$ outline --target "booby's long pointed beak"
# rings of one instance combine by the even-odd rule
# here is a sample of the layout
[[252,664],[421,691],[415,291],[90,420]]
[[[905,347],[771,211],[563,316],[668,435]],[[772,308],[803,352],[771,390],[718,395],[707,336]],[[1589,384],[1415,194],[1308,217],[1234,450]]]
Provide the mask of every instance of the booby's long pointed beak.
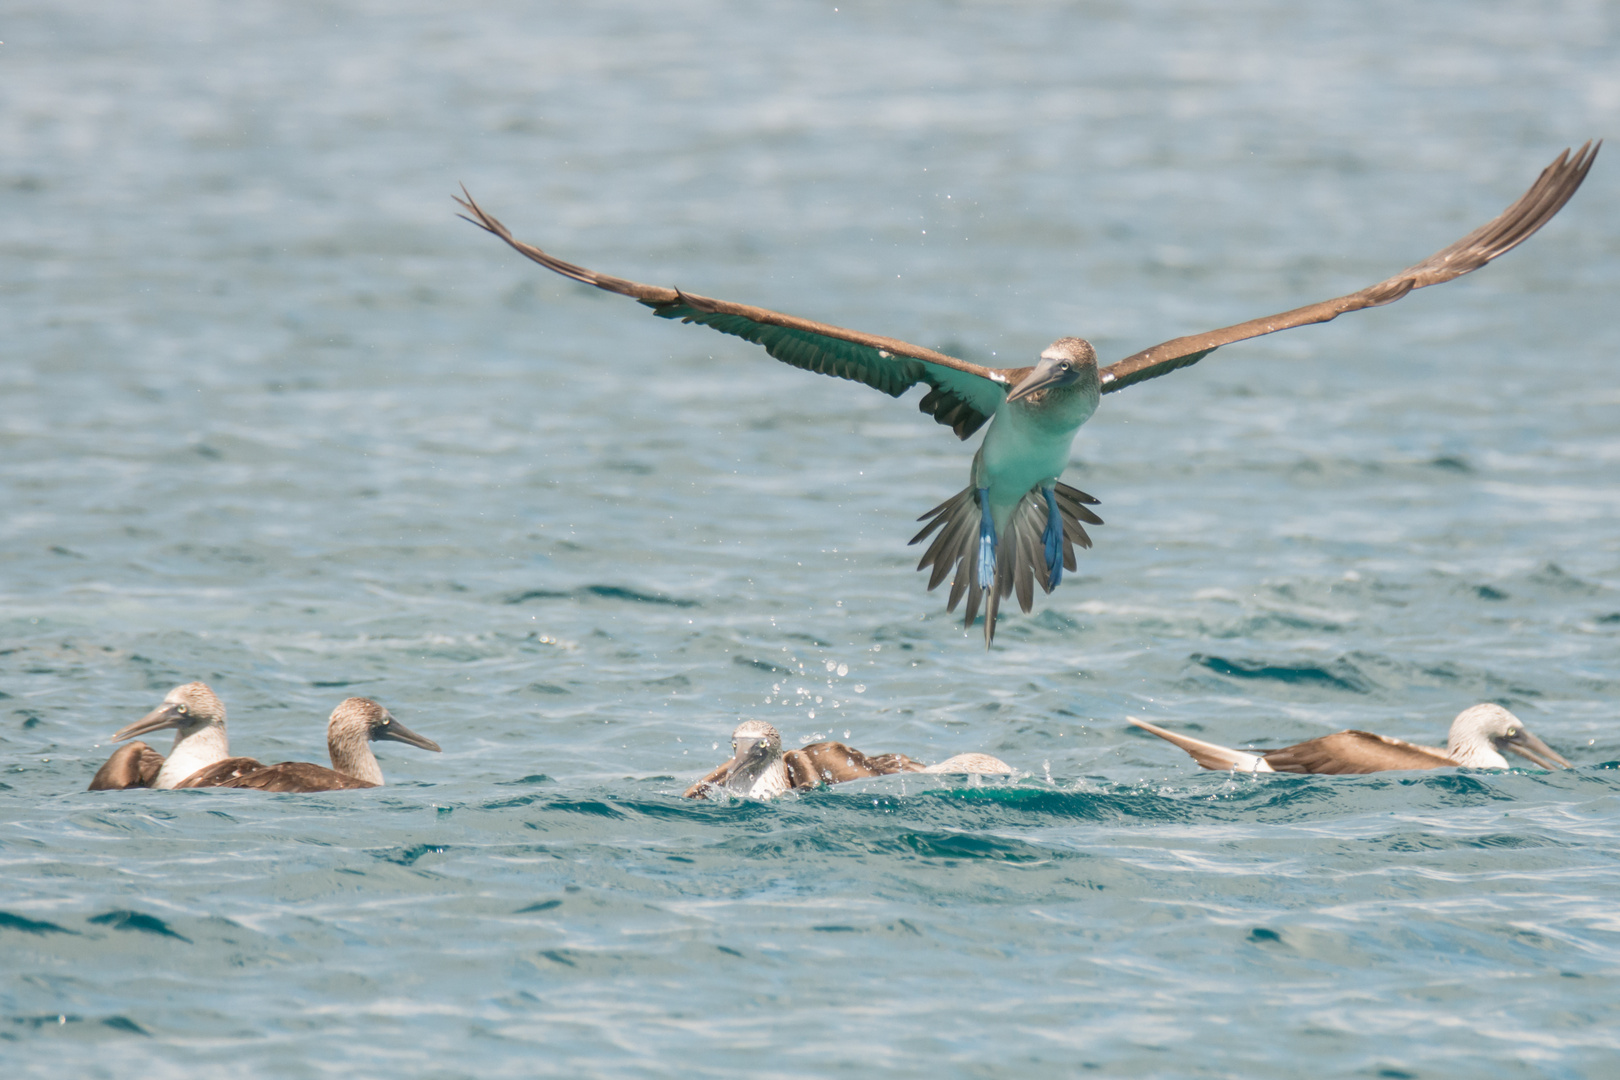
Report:
[[733,777],[752,763],[759,754],[763,741],[759,739],[736,739],[733,744],[734,754],[724,774],[721,782],[722,786],[729,783]]
[[372,739],[399,741],[423,749],[435,752],[441,752],[440,746],[435,742],[411,731],[386,712],[382,725],[373,729]]
[[142,718],[121,729],[112,736],[112,741],[122,741],[155,731],[181,726],[184,713],[179,703],[166,703]]
[[1542,767],[1551,770],[1559,767],[1566,768],[1573,768],[1573,764],[1553,750],[1538,737],[1521,727],[1516,733],[1505,740],[1505,747]]
[[1058,384],[1064,380],[1066,373],[1056,365],[1043,362],[1035,367],[1030,373],[1008,393],[1006,401],[1017,402],[1039,391]]

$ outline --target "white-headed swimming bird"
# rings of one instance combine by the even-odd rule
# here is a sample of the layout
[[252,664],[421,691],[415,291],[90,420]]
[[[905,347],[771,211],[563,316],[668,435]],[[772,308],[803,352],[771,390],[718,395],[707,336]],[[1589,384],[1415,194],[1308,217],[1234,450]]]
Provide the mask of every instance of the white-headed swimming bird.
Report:
[[815,743],[784,752],[779,732],[767,722],[752,719],[737,726],[732,735],[733,757],[687,789],[686,798],[706,798],[718,791],[767,800],[791,790],[806,789],[871,777],[901,773],[1009,775],[1015,771],[1005,763],[983,752],[957,755],[934,766],[925,766],[902,754],[868,755],[837,741]]
[[1502,751],[1511,751],[1546,769],[1570,768],[1572,764],[1529,731],[1513,713],[1495,704],[1479,704],[1464,710],[1452,721],[1446,748],[1428,747],[1362,731],[1347,730],[1275,750],[1237,750],[1178,734],[1132,717],[1129,722],[1182,748],[1205,769],[1345,775],[1397,770],[1421,770],[1448,767],[1509,768]]
[[203,769],[213,768],[230,759],[226,728],[226,708],[206,683],[194,682],[171,689],[159,707],[115,733],[111,738],[117,742],[169,728],[176,729],[174,744],[166,758],[141,741],[132,742],[114,752],[95,775],[88,790],[114,790],[146,787],[168,789],[183,787],[188,779]]
[[518,240],[463,189],[464,217],[544,267],[581,283],[635,299],[660,317],[707,326],[761,345],[770,355],[793,366],[864,383],[896,397],[920,382],[928,387],[918,406],[963,439],[990,423],[973,461],[969,486],[919,519],[927,523],[911,543],[933,537],[917,568],[931,569],[930,591],[952,575],[948,612],[966,596],[965,626],[971,626],[985,596],[985,644],[993,641],[999,601],[1015,592],[1022,611],[1031,611],[1035,585],[1050,593],[1075,563],[1074,546],[1091,547],[1084,525],[1102,522],[1088,507],[1098,500],[1060,482],[1074,437],[1104,395],[1194,364],[1220,346],[1396,301],[1415,289],[1446,282],[1481,267],[1524,241],[1555,215],[1581,185],[1601,145],[1589,142],[1573,155],[1566,148],[1521,198],[1494,220],[1402,272],[1358,292],[1236,325],[1164,342],[1100,369],[1093,346],[1079,337],[1062,337],[1043,350],[1034,367],[990,368],[909,343],[671,288],[644,284],[591,271]]
[[307,792],[382,787],[385,779],[369,743],[378,740],[396,741],[434,752],[441,752],[438,744],[406,728],[385,708],[369,698],[355,697],[341,702],[330,716],[327,730],[330,768],[309,762],[286,762],[266,766],[250,759],[229,759],[190,778],[180,786],[242,788],[278,792]]

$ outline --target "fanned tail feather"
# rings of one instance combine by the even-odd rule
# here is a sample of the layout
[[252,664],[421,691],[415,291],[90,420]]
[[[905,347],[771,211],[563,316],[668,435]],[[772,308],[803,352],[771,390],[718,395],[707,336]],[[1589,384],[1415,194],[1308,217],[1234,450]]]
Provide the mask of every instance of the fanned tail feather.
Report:
[[[924,526],[909,543],[915,545],[933,536],[916,569],[932,569],[927,587],[931,592],[949,576],[953,578],[946,611],[953,612],[966,597],[964,628],[971,627],[987,594],[985,630],[987,648],[993,639],[1001,599],[1016,594],[1022,612],[1032,611],[1036,584],[1046,593],[1052,592],[1043,548],[1048,509],[1041,487],[1033,487],[1014,509],[1004,533],[997,540],[997,559],[992,588],[978,580],[978,554],[981,512],[975,488],[969,486],[919,517]],[[1065,570],[1077,570],[1075,547],[1090,548],[1093,544],[1083,524],[1101,525],[1103,520],[1088,508],[1099,500],[1077,489],[1060,482],[1054,487],[1063,528],[1062,559]]]

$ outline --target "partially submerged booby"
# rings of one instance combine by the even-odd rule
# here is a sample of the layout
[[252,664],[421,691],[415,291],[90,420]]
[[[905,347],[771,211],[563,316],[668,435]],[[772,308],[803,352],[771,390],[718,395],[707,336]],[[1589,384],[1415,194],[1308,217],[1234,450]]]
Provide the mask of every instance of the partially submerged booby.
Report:
[[[247,759],[232,759],[193,777],[181,786],[245,788],[277,792],[311,792],[384,786],[384,776],[369,743],[375,740],[392,740],[440,753],[438,744],[409,730],[380,704],[368,698],[356,697],[344,700],[330,715],[328,727],[329,768],[311,762],[287,762],[266,766]],[[251,761],[251,767],[242,767],[242,761]]]
[[686,798],[708,798],[715,790],[765,800],[795,789],[805,789],[864,778],[901,773],[952,773],[1011,775],[1014,769],[990,755],[975,753],[960,754],[929,768],[901,753],[870,756],[836,741],[815,743],[784,752],[778,731],[767,722],[752,719],[737,726],[732,735],[733,757],[686,790]]
[[986,646],[993,640],[999,602],[1016,591],[1021,610],[1031,611],[1035,585],[1050,594],[1066,569],[1076,569],[1074,546],[1091,547],[1084,525],[1103,523],[1088,507],[1098,500],[1060,482],[1077,430],[1096,410],[1100,396],[1194,364],[1220,346],[1399,300],[1412,290],[1454,279],[1488,263],[1524,241],[1555,215],[1581,185],[1600,147],[1589,141],[1572,157],[1566,148],[1521,198],[1495,219],[1421,262],[1359,292],[1228,327],[1164,342],[1100,369],[1092,345],[1077,337],[1061,337],[1043,351],[1034,367],[992,368],[968,362],[928,348],[763,309],[596,273],[517,240],[463,189],[465,217],[540,265],[576,281],[635,299],[660,317],[701,324],[763,346],[770,355],[794,366],[863,383],[897,397],[919,382],[929,386],[918,407],[965,440],[989,421],[989,428],[973,460],[968,487],[921,517],[928,524],[910,541],[915,545],[937,532],[917,567],[931,570],[930,591],[951,575],[948,612],[966,595],[965,626],[971,626],[986,594]]
[[1425,746],[1357,730],[1347,730],[1275,750],[1241,751],[1177,734],[1131,716],[1128,722],[1179,746],[1206,769],[1346,775],[1450,767],[1483,768],[1509,768],[1509,763],[1501,751],[1509,750],[1546,769],[1570,768],[1572,764],[1526,729],[1514,714],[1496,704],[1479,704],[1462,711],[1452,723],[1446,749]]
[[110,790],[147,787],[169,789],[187,786],[187,781],[201,770],[215,768],[228,761],[252,761],[248,759],[230,759],[227,736],[225,706],[205,683],[194,682],[171,689],[158,708],[112,735],[113,742],[170,728],[177,729],[174,742],[167,759],[142,741],[132,742],[113,753],[92,779],[89,790]]

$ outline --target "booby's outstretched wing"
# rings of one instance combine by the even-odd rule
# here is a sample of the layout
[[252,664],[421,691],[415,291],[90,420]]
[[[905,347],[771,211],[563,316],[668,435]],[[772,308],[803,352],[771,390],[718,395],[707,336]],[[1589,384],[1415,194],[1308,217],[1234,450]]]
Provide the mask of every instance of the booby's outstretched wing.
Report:
[[1602,144],[1588,141],[1572,159],[1567,148],[1545,169],[1528,191],[1496,218],[1451,245],[1386,280],[1355,293],[1206,333],[1173,339],[1137,353],[1100,371],[1101,391],[1105,394],[1189,366],[1220,346],[1298,326],[1329,321],[1346,312],[1393,303],[1415,289],[1451,280],[1481,267],[1528,239],[1563,207],[1583,182]]
[[684,793],[683,798],[707,798],[712,790],[722,787],[728,774],[739,761],[735,756],[723,763],[688,788]]
[[922,766],[903,754],[889,754],[870,756],[839,742],[831,741],[810,744],[798,749],[784,751],[783,758],[788,773],[789,785],[793,789],[813,788],[825,784],[837,784],[853,780],[904,772],[921,772]]
[[137,740],[121,747],[114,752],[94,776],[88,790],[125,790],[135,788],[149,788],[160,771],[165,759],[163,755],[151,749],[145,742]]
[[501,222],[481,209],[463,187],[464,199],[456,199],[472,216],[460,216],[496,236],[528,258],[569,279],[635,299],[661,317],[704,325],[763,346],[771,356],[799,368],[861,382],[896,397],[920,382],[932,388],[919,402],[919,409],[952,429],[960,439],[967,439],[991,417],[1010,389],[1031,369],[997,369],[978,365],[906,342],[816,322],[768,310],[600,274],[554,257],[535,246],[516,240]]
[[1389,737],[1352,729],[1314,739],[1277,750],[1263,752],[1264,761],[1276,772],[1340,775],[1353,775],[1395,770],[1418,770],[1457,766],[1457,762],[1443,750],[1418,745]]
[[1127,721],[1182,748],[1205,769],[1337,775],[1354,775],[1396,770],[1416,770],[1458,766],[1458,762],[1442,750],[1358,730],[1346,730],[1275,750],[1237,750],[1170,731],[1130,716]]

